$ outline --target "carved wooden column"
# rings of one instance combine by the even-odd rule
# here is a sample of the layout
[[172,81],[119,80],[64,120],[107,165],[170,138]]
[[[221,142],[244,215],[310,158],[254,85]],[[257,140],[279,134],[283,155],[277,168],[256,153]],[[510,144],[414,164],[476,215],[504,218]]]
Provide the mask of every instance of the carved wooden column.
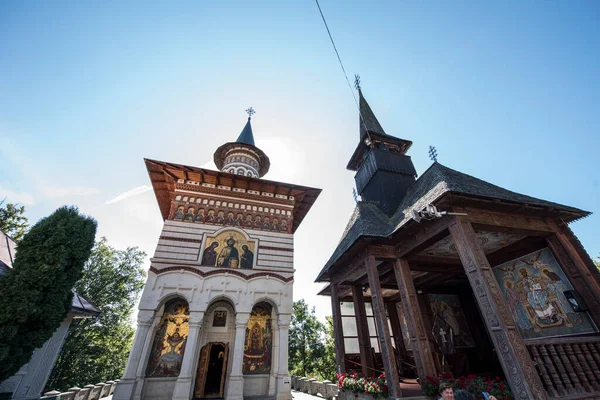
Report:
[[422,315],[416,291],[410,270],[409,262],[406,259],[402,258],[396,260],[393,267],[398,287],[411,341],[413,345],[413,355],[420,379],[424,381],[426,376],[436,376],[437,372],[433,358],[431,346],[425,329]]
[[592,273],[586,266],[584,261],[570,241],[568,237],[555,224],[556,234],[546,238],[546,243],[568,277],[573,286],[585,300],[591,315],[596,324],[600,324],[600,287],[595,277],[598,272],[597,269]]
[[332,316],[334,332],[334,337],[336,352],[336,356],[337,372],[342,373],[346,373],[345,364],[345,352],[343,328],[342,323],[340,302],[337,284],[331,282],[330,289],[331,287]]
[[396,347],[397,365],[400,376],[403,374],[404,367],[401,360],[406,360],[406,350],[404,345],[404,341],[402,333],[400,318],[400,308],[402,307],[400,302],[396,302],[394,303],[387,303],[388,314],[389,316],[392,330],[392,334]]
[[391,341],[381,286],[379,278],[379,275],[374,256],[368,256],[366,262],[367,275],[370,289],[375,323],[377,327],[379,343],[383,362],[390,398],[398,398],[402,397],[396,365],[395,357],[391,343]]
[[482,314],[489,333],[495,346],[496,351],[515,399],[547,399],[548,395],[543,388],[542,383],[524,342],[512,317],[509,313],[504,299],[488,261],[470,222],[459,217],[455,217],[449,227],[453,239]]
[[361,360],[363,376],[368,377],[375,375],[373,358],[371,348],[370,337],[362,289],[360,285],[354,285],[352,289],[356,323],[360,350],[360,360]]

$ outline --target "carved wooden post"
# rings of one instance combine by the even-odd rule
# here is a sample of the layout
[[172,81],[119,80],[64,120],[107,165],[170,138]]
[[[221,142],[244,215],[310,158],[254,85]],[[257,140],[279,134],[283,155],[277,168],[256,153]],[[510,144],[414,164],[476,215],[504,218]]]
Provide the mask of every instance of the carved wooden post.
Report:
[[372,355],[370,339],[363,293],[360,285],[354,285],[352,288],[355,315],[360,351],[360,356],[363,375],[366,377],[375,376],[374,364]]
[[392,335],[395,340],[397,360],[397,366],[399,370],[399,374],[403,375],[403,369],[402,360],[406,359],[406,350],[404,345],[404,341],[402,333],[399,313],[402,306],[400,302],[393,303],[388,303],[387,306],[389,316],[392,329]]
[[378,336],[379,342],[390,398],[398,398],[402,397],[396,365],[394,352],[393,352],[387,319],[378,270],[373,256],[368,256],[366,263],[367,274],[371,295],[372,304],[375,322],[377,326]]
[[331,290],[332,314],[334,333],[334,337],[336,352],[336,362],[339,373],[346,373],[345,364],[345,352],[343,328],[342,323],[340,302],[337,284],[332,282],[330,286]]
[[411,342],[413,343],[413,354],[417,368],[417,372],[422,382],[427,376],[436,376],[437,372],[434,361],[430,343],[424,327],[423,316],[422,316],[408,261],[402,258],[395,261],[393,266],[396,279],[407,324]]
[[455,217],[449,228],[460,258],[474,293],[486,325],[494,344],[500,361],[515,399],[547,399],[548,395],[543,388],[541,380],[515,323],[508,311],[506,304],[495,277],[470,222],[459,217]]

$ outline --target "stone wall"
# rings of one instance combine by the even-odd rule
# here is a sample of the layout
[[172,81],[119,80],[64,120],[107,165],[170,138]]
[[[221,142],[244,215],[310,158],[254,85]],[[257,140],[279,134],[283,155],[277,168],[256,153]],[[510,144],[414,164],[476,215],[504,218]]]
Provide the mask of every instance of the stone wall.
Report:
[[313,395],[317,396],[318,395],[326,399],[337,399],[339,390],[338,386],[330,381],[326,380],[322,382],[318,381],[314,378],[299,377],[293,376],[291,378],[291,385],[293,390],[304,392]]
[[102,383],[98,383],[94,385],[87,385],[83,388],[75,387],[71,388],[66,392],[53,391],[44,393],[44,396],[39,399],[42,400],[97,400],[109,397],[114,391],[116,384],[119,380],[118,379],[114,381],[109,381]]

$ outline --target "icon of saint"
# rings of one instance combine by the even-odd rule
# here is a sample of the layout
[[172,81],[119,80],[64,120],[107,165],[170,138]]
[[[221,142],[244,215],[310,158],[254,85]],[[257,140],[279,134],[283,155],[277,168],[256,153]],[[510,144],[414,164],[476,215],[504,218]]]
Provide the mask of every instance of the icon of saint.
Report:
[[205,249],[202,258],[201,265],[204,266],[215,266],[217,257],[216,249],[219,245],[218,241],[213,241],[209,247]]
[[217,266],[219,267],[238,268],[239,264],[239,254],[237,248],[233,245],[235,245],[235,241],[233,238],[229,238],[226,243],[227,247],[223,248],[219,254],[217,261]]
[[173,217],[173,219],[178,220],[183,220],[184,216],[183,210],[184,212],[184,206],[179,206]]
[[241,258],[240,267],[244,269],[252,269],[253,267],[253,261],[254,255],[252,251],[250,251],[248,246],[246,245],[242,245],[242,250],[243,252]]

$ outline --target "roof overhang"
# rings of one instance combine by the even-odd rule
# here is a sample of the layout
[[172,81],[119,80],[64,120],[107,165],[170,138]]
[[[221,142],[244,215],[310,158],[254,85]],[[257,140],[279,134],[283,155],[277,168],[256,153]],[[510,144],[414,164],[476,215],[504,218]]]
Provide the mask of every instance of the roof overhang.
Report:
[[[220,186],[271,193],[294,197],[293,204],[293,217],[292,232],[295,232],[321,192],[321,189],[262,179],[233,174],[196,167],[170,163],[148,159],[144,159],[163,219],[168,219],[171,203],[174,198],[178,179],[215,185],[216,189]],[[228,190],[222,190],[224,194],[230,195],[235,192]],[[265,197],[256,194],[257,200],[265,201]],[[276,200],[278,198],[268,198]]]

